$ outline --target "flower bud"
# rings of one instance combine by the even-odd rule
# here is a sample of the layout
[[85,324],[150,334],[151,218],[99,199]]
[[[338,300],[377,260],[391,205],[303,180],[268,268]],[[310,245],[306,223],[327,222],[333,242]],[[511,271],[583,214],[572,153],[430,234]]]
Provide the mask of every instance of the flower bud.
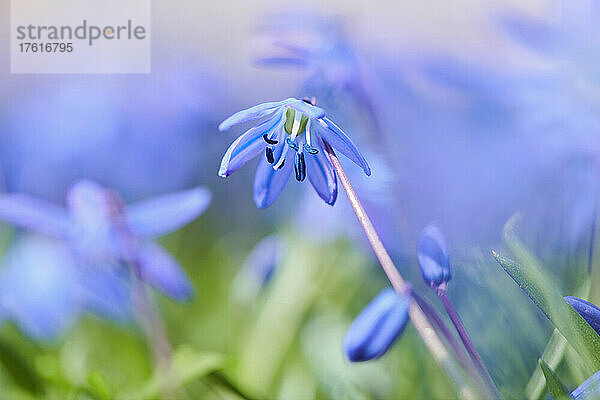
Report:
[[451,278],[450,266],[445,239],[438,227],[434,225],[429,225],[423,231],[420,237],[418,245],[418,260],[423,278],[427,284],[433,287],[437,287],[442,283],[448,282]]
[[407,325],[410,300],[410,295],[398,296],[393,289],[389,288],[384,290],[359,314],[350,327],[344,338],[344,349],[350,361],[355,362],[372,360],[382,356],[402,333]]
[[596,332],[600,335],[600,309],[593,304],[578,298],[570,296],[565,296],[564,300],[575,309]]

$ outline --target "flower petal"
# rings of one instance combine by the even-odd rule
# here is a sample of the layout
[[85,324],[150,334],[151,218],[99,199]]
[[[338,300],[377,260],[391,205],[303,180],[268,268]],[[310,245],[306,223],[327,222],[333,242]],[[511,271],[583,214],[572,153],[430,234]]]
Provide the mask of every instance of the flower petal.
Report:
[[65,209],[48,202],[23,194],[4,194],[0,195],[0,220],[20,227],[32,231],[59,238],[63,238],[67,236],[70,224],[70,219],[68,214]]
[[277,102],[268,102],[260,104],[238,112],[234,114],[222,122],[219,126],[219,131],[225,131],[237,124],[252,121],[264,117],[275,112],[279,108],[297,99],[291,98]]
[[233,173],[248,161],[256,156],[266,148],[267,144],[262,138],[265,133],[270,137],[273,132],[280,128],[284,121],[283,114],[283,110],[278,110],[271,118],[259,125],[250,129],[236,139],[230,146],[223,157],[219,171],[219,176],[226,177]]
[[306,101],[297,99],[287,99],[292,100],[289,104],[290,106],[306,115],[310,118],[315,120],[321,118],[325,117],[326,113],[324,112],[326,111],[321,108],[308,103]]
[[126,213],[130,226],[134,233],[143,237],[154,237],[164,235],[176,230],[189,223],[195,219],[204,212],[210,203],[211,197],[211,192],[202,186],[191,189],[177,192],[165,195],[138,203],[133,204],[126,207]]
[[371,360],[382,356],[402,333],[408,321],[408,309],[411,298],[407,295],[400,297],[390,288],[384,290],[363,310],[351,325],[344,339],[344,348],[349,359],[354,362]]
[[321,198],[328,204],[334,206],[337,196],[337,179],[335,171],[322,146],[319,139],[311,132],[309,133],[314,136],[311,144],[318,150],[318,154],[311,154],[308,152],[304,152],[307,169],[307,175],[312,185]]
[[[275,171],[272,164],[268,163],[266,159],[262,158],[259,163],[255,177],[254,186],[254,197],[255,203],[258,208],[266,208],[270,206],[280,194],[287,183],[291,174],[293,167],[293,163],[294,151],[287,146],[279,146],[276,148],[274,156],[275,160],[279,159],[285,148],[286,153],[284,165]],[[280,135],[280,143],[283,141],[284,135]]]
[[143,280],[168,296],[177,300],[181,301],[189,299],[193,294],[193,288],[185,273],[175,259],[159,245],[150,242],[144,245],[138,256]]
[[120,269],[110,265],[86,265],[78,264],[79,280],[82,288],[80,298],[81,303],[86,309],[102,317],[110,319],[117,322],[124,322],[130,320],[133,315],[131,296],[130,276],[125,269]]
[[368,177],[371,173],[370,167],[358,149],[347,135],[335,124],[326,117],[318,120],[319,123],[314,124],[317,128],[317,134],[334,148],[343,154],[363,169]]
[[54,339],[62,333],[70,326],[80,313],[77,297],[80,289],[77,282],[75,266],[71,262],[67,248],[61,244],[44,238],[32,236],[26,236],[19,239],[7,254],[4,260],[0,275],[0,306],[3,310],[4,317],[12,320],[28,335],[36,339],[47,340]]

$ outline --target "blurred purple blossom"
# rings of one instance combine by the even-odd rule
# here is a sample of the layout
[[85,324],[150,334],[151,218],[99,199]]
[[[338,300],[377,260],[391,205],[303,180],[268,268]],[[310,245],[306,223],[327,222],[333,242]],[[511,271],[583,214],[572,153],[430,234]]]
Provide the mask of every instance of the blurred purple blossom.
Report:
[[330,16],[308,11],[297,11],[275,13],[266,17],[259,26],[257,38],[261,49],[256,61],[257,65],[278,68],[298,68],[304,73],[304,83],[300,92],[304,95],[315,96],[330,110],[337,110],[340,103],[351,97],[357,107],[355,111],[364,112],[369,116],[376,127],[378,127],[377,112],[377,99],[373,89],[369,68],[364,63],[364,58],[346,31],[343,18],[336,16]]
[[261,289],[268,283],[280,265],[286,253],[286,247],[284,239],[275,233],[260,240],[251,251],[242,266],[232,285],[232,296],[241,304],[246,304],[256,298]]
[[[130,309],[129,287],[131,279],[139,279],[178,301],[191,297],[193,289],[185,274],[175,259],[159,245],[153,242],[152,238],[169,233],[196,219],[207,207],[210,201],[210,193],[206,189],[199,187],[124,206],[116,194],[91,181],[79,181],[69,191],[67,197],[67,210],[24,194],[0,194],[0,219],[24,229],[50,236],[58,241],[52,249],[61,249],[49,254],[48,246],[41,248],[41,256],[37,251],[40,245],[21,246],[15,251],[18,257],[10,258],[4,273],[4,285],[9,288],[14,280],[15,287],[22,281],[24,286],[31,278],[35,267],[25,268],[22,277],[18,272],[19,257],[28,257],[40,263],[39,268],[46,269],[50,278],[46,294],[49,302],[57,301],[57,316],[52,319],[57,325],[56,330],[60,331],[63,324],[58,322],[58,318],[72,319],[80,309],[93,310],[108,316],[124,313]],[[23,291],[20,295],[23,304],[30,304],[29,316],[19,314],[15,318],[22,322],[26,318],[32,318],[24,330],[36,333],[32,324],[37,324],[35,307],[38,303],[35,292]],[[78,290],[69,290],[70,295],[66,295],[63,290],[56,290],[59,283],[68,286],[77,286]],[[49,330],[44,320],[40,320],[40,332]],[[21,302],[10,301],[10,309],[15,310]],[[58,272],[54,271],[57,265],[66,266]],[[59,315],[61,310],[65,310],[65,316]],[[87,293],[83,300],[80,293]]]

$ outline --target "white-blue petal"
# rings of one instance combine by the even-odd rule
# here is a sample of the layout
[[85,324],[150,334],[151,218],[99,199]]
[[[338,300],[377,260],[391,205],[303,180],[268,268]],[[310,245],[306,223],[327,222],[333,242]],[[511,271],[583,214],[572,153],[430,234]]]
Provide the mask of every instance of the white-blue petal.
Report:
[[250,129],[239,137],[232,143],[223,157],[219,171],[219,176],[226,177],[233,173],[248,161],[256,156],[266,148],[267,144],[262,138],[265,133],[270,138],[272,134],[282,127],[285,120],[283,116],[283,110],[279,110],[271,118],[259,125]]
[[311,154],[308,152],[304,152],[308,178],[319,196],[329,205],[334,205],[337,197],[337,179],[335,171],[333,167],[321,145],[321,140],[313,134],[311,145],[318,150],[318,154]]
[[308,103],[303,100],[293,99],[287,99],[292,100],[289,105],[295,109],[301,112],[306,115],[310,118],[315,120],[321,118],[325,117],[326,113],[323,109]]
[[[270,206],[280,194],[287,183],[293,168],[293,164],[294,150],[286,146],[278,146],[274,153],[275,160],[278,160],[285,149],[286,152],[284,165],[275,171],[272,164],[268,163],[266,159],[262,158],[259,163],[255,177],[254,186],[254,197],[255,203],[258,208],[266,208]],[[278,138],[281,144],[285,138],[285,134],[281,134]]]
[[260,104],[238,112],[229,117],[219,125],[219,131],[223,131],[227,130],[233,126],[238,124],[255,120],[264,117],[277,111],[277,109],[297,99],[290,98],[285,100],[277,102],[269,102]]
[[366,175],[370,176],[371,172],[370,167],[358,149],[351,140],[337,125],[327,118],[326,117],[313,124],[318,135],[335,149],[347,157],[363,169]]

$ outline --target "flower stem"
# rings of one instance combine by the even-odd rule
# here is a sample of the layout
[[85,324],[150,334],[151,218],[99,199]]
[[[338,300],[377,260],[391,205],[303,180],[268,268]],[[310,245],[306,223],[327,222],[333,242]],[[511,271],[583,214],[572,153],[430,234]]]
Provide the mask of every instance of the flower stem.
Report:
[[174,393],[176,389],[171,378],[171,348],[162,319],[160,318],[153,302],[144,284],[140,278],[140,271],[138,262],[133,262],[134,272],[132,279],[132,299],[138,321],[140,326],[153,353],[153,357],[156,369],[156,373],[161,389],[162,398],[166,400],[175,398]]
[[443,283],[435,289],[445,308],[450,319],[454,325],[469,355],[476,366],[481,376],[491,392],[496,398],[501,399],[501,397],[496,386],[482,360],[464,326],[461,319],[446,294],[446,284]]
[[[332,147],[324,141],[324,147],[329,159],[335,170],[346,193],[352,207],[362,227],[373,250],[394,290],[401,295],[406,291],[408,286],[397,269],[365,211]],[[417,331],[436,362],[441,366],[449,377],[457,386],[460,398],[475,398],[473,392],[464,380],[454,361],[435,331],[421,308],[413,297],[409,309],[409,315]]]
[[415,300],[428,318],[441,334],[441,335],[452,349],[464,369],[476,380],[479,378],[479,373],[474,367],[467,354],[463,346],[461,346],[459,342],[435,309],[427,300],[418,293],[413,290],[412,295]]

